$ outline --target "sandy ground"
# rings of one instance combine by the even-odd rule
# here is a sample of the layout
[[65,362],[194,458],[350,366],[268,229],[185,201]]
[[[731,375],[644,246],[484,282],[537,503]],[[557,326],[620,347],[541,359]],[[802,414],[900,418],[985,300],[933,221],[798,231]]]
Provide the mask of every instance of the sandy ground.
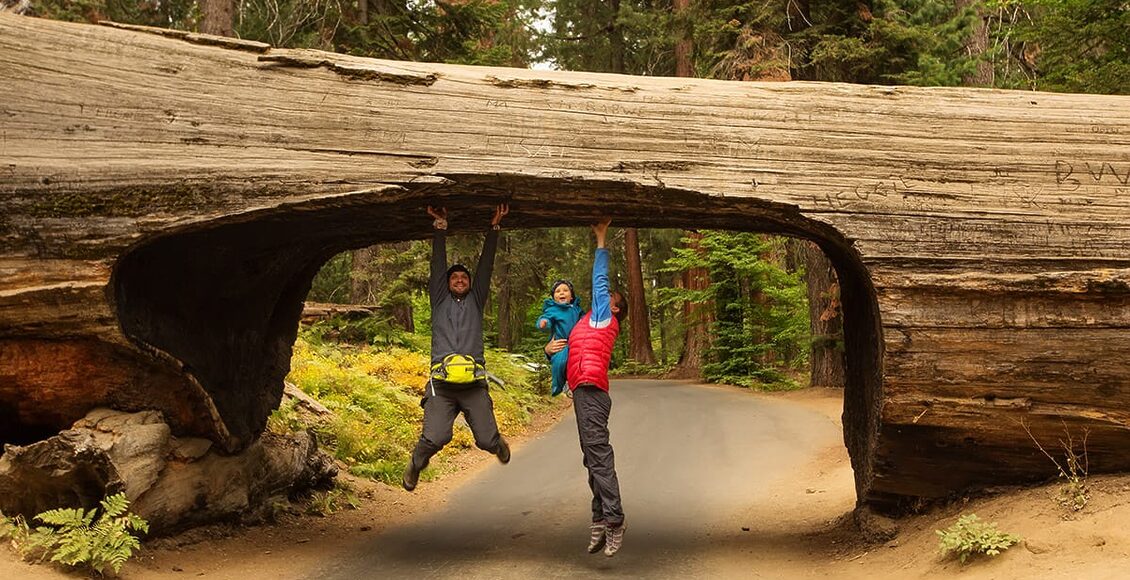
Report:
[[[898,538],[884,544],[867,544],[849,522],[854,500],[853,478],[842,441],[831,441],[804,466],[767,490],[764,500],[733,515],[732,525],[742,530],[742,541],[723,544],[709,555],[712,575],[733,578],[860,578],[877,579],[949,577],[956,574],[965,579],[1047,578],[1122,579],[1130,575],[1130,475],[1091,477],[1091,498],[1083,512],[1069,513],[1055,501],[1060,486],[1053,484],[935,506],[925,513],[900,520]],[[275,524],[251,527],[209,526],[176,537],[149,541],[121,573],[123,579],[206,577],[250,580],[306,577],[329,559],[344,557],[388,527],[404,524],[443,506],[449,493],[495,460],[491,456],[473,450],[459,457],[460,471],[423,485],[414,493],[361,480],[351,480],[362,497],[361,509],[336,512],[328,517],[284,515]],[[975,559],[965,564],[938,556],[936,530],[948,526],[964,513],[974,513],[1025,540],[996,558]],[[827,388],[776,394],[748,394],[813,409],[838,422],[842,407],[841,392]],[[76,577],[46,565],[25,565],[9,550],[0,550],[0,578],[46,579]],[[539,417],[527,434],[512,438],[516,450],[550,426],[569,408],[562,405]]]

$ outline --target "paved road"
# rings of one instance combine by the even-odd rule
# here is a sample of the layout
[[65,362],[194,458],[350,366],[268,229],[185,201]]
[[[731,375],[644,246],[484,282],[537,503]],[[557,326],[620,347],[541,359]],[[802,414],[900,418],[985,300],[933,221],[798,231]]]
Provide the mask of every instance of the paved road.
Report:
[[823,416],[795,405],[755,397],[735,389],[696,386],[670,381],[621,380],[613,382],[612,436],[626,517],[624,548],[615,558],[587,554],[589,493],[571,413],[559,425],[516,450],[509,466],[492,465],[452,493],[443,509],[407,525],[387,529],[347,561],[333,563],[313,577],[342,580],[374,578],[538,578],[628,577],[639,578],[710,577],[710,555],[718,550],[739,548],[743,533],[731,517],[764,498],[758,493],[810,460],[813,453],[842,437],[834,423]]

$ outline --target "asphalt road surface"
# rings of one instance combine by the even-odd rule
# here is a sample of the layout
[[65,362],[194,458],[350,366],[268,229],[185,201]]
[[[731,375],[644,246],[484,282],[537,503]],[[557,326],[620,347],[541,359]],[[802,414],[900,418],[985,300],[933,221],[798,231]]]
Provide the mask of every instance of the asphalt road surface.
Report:
[[543,435],[516,449],[509,466],[494,464],[451,493],[443,507],[406,525],[390,527],[349,557],[330,563],[311,578],[354,580],[373,578],[572,578],[601,577],[663,578],[709,578],[719,550],[744,549],[750,542],[733,516],[766,499],[763,491],[788,479],[791,472],[810,461],[815,452],[842,437],[837,426],[825,416],[795,405],[750,395],[737,389],[699,386],[670,381],[618,380],[611,387],[613,405],[610,425],[627,524],[622,551],[612,558],[587,553],[590,496],[572,413]]

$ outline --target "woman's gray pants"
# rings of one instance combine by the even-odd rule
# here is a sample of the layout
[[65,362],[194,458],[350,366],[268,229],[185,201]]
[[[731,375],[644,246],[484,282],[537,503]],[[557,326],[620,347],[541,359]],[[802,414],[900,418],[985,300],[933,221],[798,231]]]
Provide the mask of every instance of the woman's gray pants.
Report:
[[609,394],[596,386],[581,384],[573,392],[573,403],[583,457],[583,463],[588,471],[588,482],[593,494],[592,507],[593,521],[604,521],[613,526],[621,525],[624,521],[617,475],[615,469],[613,448],[610,443],[608,425],[612,403]]

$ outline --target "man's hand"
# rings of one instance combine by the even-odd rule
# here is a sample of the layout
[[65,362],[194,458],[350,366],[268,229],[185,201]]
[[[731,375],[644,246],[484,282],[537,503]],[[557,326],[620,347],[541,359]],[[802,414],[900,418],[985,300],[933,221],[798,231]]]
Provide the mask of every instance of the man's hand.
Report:
[[605,248],[605,241],[607,230],[611,221],[610,217],[603,220],[591,226],[597,240],[597,248]]
[[497,206],[491,221],[491,226],[495,229],[499,229],[501,220],[504,216],[508,214],[509,210],[509,205],[504,203]]
[[437,229],[442,230],[447,230],[447,211],[445,207],[441,207],[437,209],[431,206],[427,206],[427,211],[430,216],[434,218],[433,226]]
[[566,347],[567,343],[567,339],[554,339],[549,342],[544,348],[545,353],[549,356],[551,356],[561,351]]

